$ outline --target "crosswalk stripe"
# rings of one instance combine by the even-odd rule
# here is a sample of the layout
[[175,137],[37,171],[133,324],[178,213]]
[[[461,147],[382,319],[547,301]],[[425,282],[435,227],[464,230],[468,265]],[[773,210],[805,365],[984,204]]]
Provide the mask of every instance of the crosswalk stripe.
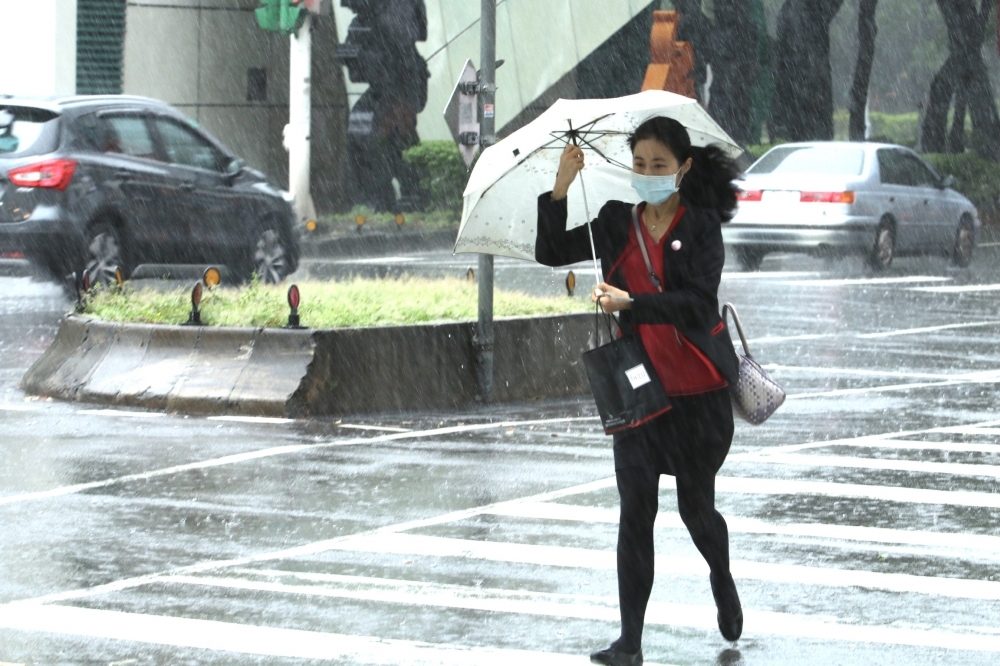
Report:
[[[863,542],[947,548],[953,557],[967,556],[969,551],[979,551],[983,554],[1000,557],[1000,537],[972,534],[924,531],[816,523],[776,524],[750,518],[725,516],[730,534],[737,533],[808,537]],[[554,503],[531,502],[493,508],[489,513],[507,517],[594,523],[618,524],[620,512],[616,509]],[[661,511],[657,515],[656,524],[658,528],[686,529],[678,513]]]
[[[839,442],[833,443],[819,442],[801,445],[793,449],[797,451],[833,447],[875,448],[909,450],[938,451],[953,453],[975,453],[1000,454],[1000,445],[969,442],[943,442],[889,439],[860,439],[854,442]],[[996,433],[1000,435],[1000,430],[991,430]],[[785,449],[782,453],[792,451],[789,449]],[[762,455],[769,455],[765,451]]]
[[[389,535],[375,535],[345,539],[334,546],[336,550],[385,554],[459,558],[558,567],[604,570],[616,570],[616,552],[610,551],[558,546],[491,541],[476,541],[402,533]],[[773,582],[836,587],[857,587],[895,592],[923,594],[954,598],[1000,600],[1000,582],[952,578],[944,578],[798,565],[733,560],[730,567],[735,578]],[[708,576],[709,569],[701,557],[656,556],[657,576]]]
[[925,461],[867,458],[859,458],[847,456],[791,454],[762,454],[755,457],[744,457],[743,460],[769,464],[779,464],[812,467],[831,467],[915,472],[929,474],[943,474],[963,476],[1000,478],[1000,466],[981,464],[949,463]]
[[[776,495],[814,495],[906,503],[972,507],[1000,508],[1000,494],[975,491],[954,491],[862,484],[850,484],[822,481],[718,476],[716,480],[716,492],[726,493]],[[675,477],[661,477],[660,489],[675,489]]]
[[582,666],[588,662],[584,656],[521,650],[465,646],[281,628],[188,618],[128,613],[116,611],[54,605],[13,604],[0,607],[0,627],[12,629],[158,644],[162,645],[276,657],[331,660],[349,660],[356,663],[393,665],[402,664],[421,666],[507,666],[512,663],[534,666]]
[[[271,578],[301,580],[315,584],[309,584],[213,577],[164,577],[163,582],[219,587],[228,589],[279,594],[309,595],[376,602],[602,621],[617,623],[620,617],[617,597],[563,594],[475,587],[402,580],[293,572],[244,570],[237,573]],[[890,627],[842,623],[836,620],[782,612],[762,611],[744,608],[744,636],[761,635],[783,635],[860,642],[873,642],[901,645],[916,645],[1000,652],[1000,637],[991,635],[993,628],[964,626],[965,632],[932,630],[918,631]],[[646,609],[646,625],[690,628],[716,631],[715,607],[652,601]]]

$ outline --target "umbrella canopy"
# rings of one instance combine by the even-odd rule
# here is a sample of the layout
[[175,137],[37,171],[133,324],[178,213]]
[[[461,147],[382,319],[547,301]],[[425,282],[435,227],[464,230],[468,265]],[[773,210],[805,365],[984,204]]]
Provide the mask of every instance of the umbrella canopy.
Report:
[[474,168],[464,194],[463,214],[455,248],[455,253],[484,253],[534,261],[537,214],[537,196],[552,189],[558,168],[560,155],[568,143],[579,145],[585,151],[585,166],[569,189],[567,228],[571,229],[588,223],[606,201],[613,199],[637,203],[639,198],[631,186],[632,155],[626,139],[641,123],[655,116],[673,117],[687,128],[694,146],[716,144],[735,157],[742,153],[741,149],[695,100],[664,91],[647,91],[622,98],[587,100],[559,100],[532,122],[483,152]]

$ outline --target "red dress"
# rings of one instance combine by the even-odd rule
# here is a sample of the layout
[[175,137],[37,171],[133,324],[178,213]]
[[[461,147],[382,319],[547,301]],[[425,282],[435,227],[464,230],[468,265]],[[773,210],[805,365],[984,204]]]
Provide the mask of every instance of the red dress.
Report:
[[[715,366],[701,351],[686,339],[673,324],[636,324],[635,328],[667,394],[673,396],[688,396],[706,393],[727,387],[728,383]],[[638,245],[634,225],[629,232],[629,240],[618,263],[630,293],[656,293],[657,289],[652,282]],[[640,227],[653,271],[664,285],[664,243],[684,216],[685,208],[681,206],[659,243],[654,242],[645,225],[641,223]]]

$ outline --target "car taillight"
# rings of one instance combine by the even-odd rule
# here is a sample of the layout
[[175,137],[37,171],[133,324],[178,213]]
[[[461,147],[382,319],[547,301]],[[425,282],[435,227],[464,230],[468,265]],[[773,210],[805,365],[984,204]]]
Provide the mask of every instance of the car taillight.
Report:
[[66,189],[72,179],[77,163],[68,159],[56,159],[13,169],[8,174],[10,181],[15,185],[22,187],[50,188],[61,191]]
[[739,190],[737,197],[739,201],[746,201],[757,202],[762,201],[763,191],[759,190]]
[[807,192],[803,191],[800,195],[800,202],[813,202],[826,203],[849,204],[855,203],[855,193],[850,191],[844,192]]

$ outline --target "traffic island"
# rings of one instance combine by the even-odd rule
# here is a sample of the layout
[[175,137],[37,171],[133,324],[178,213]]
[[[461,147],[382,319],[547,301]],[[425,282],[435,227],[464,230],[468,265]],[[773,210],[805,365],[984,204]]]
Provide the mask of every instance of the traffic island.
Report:
[[[288,289],[289,303],[294,305],[292,324],[322,322],[319,329],[279,328],[288,318],[283,288],[254,285],[241,290],[204,290],[199,282],[189,297],[183,292],[110,290],[89,296],[81,315],[66,316],[52,345],[24,376],[22,386],[29,393],[75,401],[190,413],[301,417],[454,408],[473,401],[477,394],[474,339],[475,283],[462,280],[411,280],[356,280],[346,283],[316,283]],[[594,344],[594,318],[583,301],[567,298],[541,299],[499,291],[495,294],[494,401],[507,402],[581,394],[589,388],[579,355]],[[186,320],[211,324],[252,323],[248,326],[156,324]],[[192,298],[198,305],[188,314]]]

